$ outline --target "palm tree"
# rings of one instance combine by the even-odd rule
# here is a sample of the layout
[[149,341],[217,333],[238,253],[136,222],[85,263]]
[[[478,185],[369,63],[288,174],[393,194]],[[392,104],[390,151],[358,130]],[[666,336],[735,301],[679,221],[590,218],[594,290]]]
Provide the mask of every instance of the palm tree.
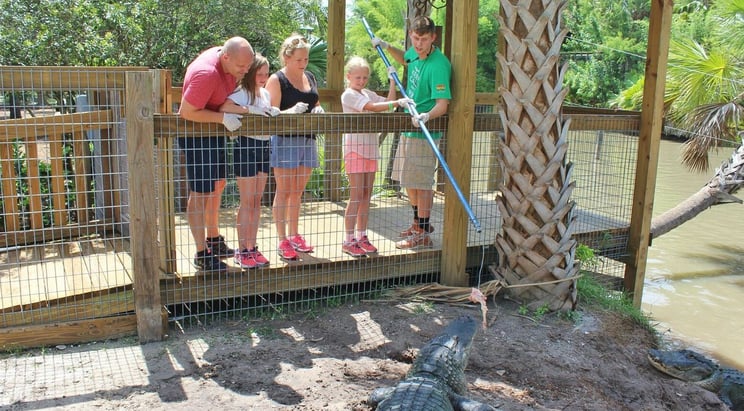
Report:
[[502,232],[497,235],[496,244],[499,254],[499,263],[493,273],[509,285],[537,284],[533,286],[512,288],[516,296],[525,300],[531,308],[546,307],[552,310],[573,309],[576,303],[576,276],[578,268],[574,261],[576,242],[572,236],[575,219],[572,212],[574,204],[569,198],[574,187],[571,177],[571,165],[566,163],[568,123],[563,123],[560,113],[568,89],[562,89],[562,79],[566,68],[559,68],[559,49],[568,31],[561,27],[560,14],[567,1],[502,0],[499,20],[501,31],[506,43],[497,55],[502,69],[502,107],[499,112],[506,136],[501,143],[500,158],[504,171],[504,181],[500,189],[503,195],[498,200],[503,222]]
[[737,146],[729,160],[717,168],[714,177],[696,193],[672,209],[655,218],[651,225],[651,236],[657,237],[686,222],[713,205],[742,201],[733,195],[744,185],[744,146],[742,142],[744,126],[744,62],[741,51],[744,46],[744,0],[722,0],[715,3],[711,11],[716,30],[708,47],[692,40],[671,43],[666,97],[669,113],[669,120],[681,126],[690,137],[683,146],[682,157],[683,164],[692,170],[705,171],[709,170],[708,154],[710,150],[725,145]]

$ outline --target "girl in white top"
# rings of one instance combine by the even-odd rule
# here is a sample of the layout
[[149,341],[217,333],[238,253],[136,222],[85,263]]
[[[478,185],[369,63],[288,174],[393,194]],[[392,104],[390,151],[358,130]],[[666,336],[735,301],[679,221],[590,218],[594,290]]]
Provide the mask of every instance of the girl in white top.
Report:
[[[343,148],[345,168],[350,184],[350,198],[345,213],[345,228],[346,236],[342,246],[342,251],[354,257],[358,257],[377,252],[377,248],[370,243],[367,233],[370,203],[379,154],[378,142],[380,133],[343,134]],[[366,60],[360,57],[351,57],[345,68],[347,87],[341,97],[343,112],[350,113],[393,111],[394,107],[407,103],[408,99],[396,100],[395,82],[391,79],[390,86],[387,98],[365,88],[369,80],[370,68]]]
[[[259,224],[262,198],[270,171],[269,162],[269,135],[261,136],[239,136],[234,143],[234,165],[240,196],[240,204],[237,216],[237,228],[240,246],[234,257],[235,263],[244,268],[256,268],[270,263],[259,251],[257,245],[257,233]],[[279,109],[271,106],[270,94],[264,87],[269,76],[269,62],[264,56],[257,54],[252,65],[241,81],[238,89],[232,93],[221,107],[220,111],[242,114],[255,114],[267,116],[275,116],[279,114]]]

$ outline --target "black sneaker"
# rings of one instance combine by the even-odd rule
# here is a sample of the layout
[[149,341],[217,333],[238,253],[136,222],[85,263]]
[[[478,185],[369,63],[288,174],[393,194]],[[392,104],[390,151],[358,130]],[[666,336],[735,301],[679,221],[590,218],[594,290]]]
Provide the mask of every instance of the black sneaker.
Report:
[[205,250],[206,251],[202,253],[198,253],[195,255],[193,263],[196,268],[203,271],[227,271],[228,268],[227,265],[209,251]]
[[220,235],[216,239],[207,239],[207,245],[211,250],[213,255],[219,259],[223,259],[233,257],[235,253],[235,250],[228,247],[224,240],[224,237]]

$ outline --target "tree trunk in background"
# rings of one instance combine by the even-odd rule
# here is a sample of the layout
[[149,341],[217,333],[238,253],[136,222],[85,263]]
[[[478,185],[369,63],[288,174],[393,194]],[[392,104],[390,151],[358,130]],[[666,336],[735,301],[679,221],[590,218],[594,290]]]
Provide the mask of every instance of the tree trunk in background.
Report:
[[650,232],[652,239],[659,237],[693,218],[711,206],[735,202],[742,203],[740,199],[732,195],[744,185],[744,145],[740,145],[733,153],[730,160],[717,169],[714,177],[703,187],[697,192],[673,208],[654,218],[651,222]]
[[537,284],[530,286],[511,288],[512,294],[525,302],[530,308],[547,307],[552,310],[573,309],[576,303],[576,278],[578,268],[574,260],[576,241],[571,237],[575,220],[572,211],[574,204],[569,198],[575,184],[570,182],[572,166],[566,163],[568,121],[564,125],[559,112],[568,90],[562,88],[562,79],[566,69],[560,70],[560,46],[568,30],[561,28],[560,14],[566,4],[565,0],[505,0],[501,2],[500,26],[506,45],[498,55],[502,73],[502,107],[499,112],[505,133],[501,146],[501,163],[504,168],[503,196],[497,199],[503,220],[503,232],[497,235],[496,244],[499,254],[498,266],[492,271],[509,285]]

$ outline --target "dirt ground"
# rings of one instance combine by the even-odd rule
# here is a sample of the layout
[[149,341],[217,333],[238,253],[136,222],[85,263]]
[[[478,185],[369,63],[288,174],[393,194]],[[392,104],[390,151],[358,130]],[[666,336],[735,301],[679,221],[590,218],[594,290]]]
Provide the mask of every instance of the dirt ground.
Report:
[[[371,410],[365,399],[377,387],[395,385],[406,373],[418,349],[441,331],[448,322],[464,313],[482,319],[479,306],[409,303],[388,300],[367,302],[253,321],[232,321],[173,331],[167,341],[140,345],[132,339],[0,356],[0,409],[15,410],[56,409],[93,410],[110,409],[135,410],[274,410]],[[572,321],[556,314],[521,315],[518,304],[502,298],[489,302],[488,327],[477,335],[466,372],[471,397],[505,410],[727,410],[714,394],[693,385],[664,376],[650,366],[646,358],[647,350],[659,344],[650,332],[615,313],[594,309],[580,309]],[[667,338],[666,349],[680,346]]]

